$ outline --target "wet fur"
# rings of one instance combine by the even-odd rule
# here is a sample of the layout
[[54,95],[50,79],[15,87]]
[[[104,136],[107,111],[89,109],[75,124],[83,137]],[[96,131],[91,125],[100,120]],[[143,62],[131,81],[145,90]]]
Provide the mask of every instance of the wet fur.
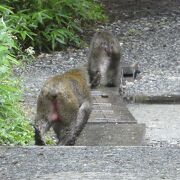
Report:
[[[88,58],[88,70],[90,78],[90,82],[93,88],[101,84],[107,86],[117,86],[117,78],[119,69],[120,57],[121,59],[120,46],[118,40],[113,36],[111,32],[107,31],[98,31],[100,32],[96,32],[92,39]],[[97,77],[98,72],[100,74],[97,79]]]
[[74,145],[76,138],[80,133],[87,122],[88,119],[91,112],[91,100],[90,91],[84,71],[79,69],[75,69],[65,73],[62,75],[57,75],[50,78],[45,82],[38,97],[37,104],[37,111],[35,119],[35,145],[45,145],[45,135],[48,130],[52,127],[58,139],[58,144],[63,145]]

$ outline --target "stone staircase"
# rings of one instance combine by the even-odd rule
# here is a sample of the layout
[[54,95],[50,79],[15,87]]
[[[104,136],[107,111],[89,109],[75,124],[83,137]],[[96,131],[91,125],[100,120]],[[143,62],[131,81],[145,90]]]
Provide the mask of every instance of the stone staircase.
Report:
[[90,118],[86,126],[77,141],[75,145],[95,146],[134,146],[143,145],[144,143],[145,128],[145,124],[138,124],[134,117],[132,115],[127,108],[125,104],[119,95],[117,88],[101,88],[92,91],[93,103],[93,110],[91,114]]

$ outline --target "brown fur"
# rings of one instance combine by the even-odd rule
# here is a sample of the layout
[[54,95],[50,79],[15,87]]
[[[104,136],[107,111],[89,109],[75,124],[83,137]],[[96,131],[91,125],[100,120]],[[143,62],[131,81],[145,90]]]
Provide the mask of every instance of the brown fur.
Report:
[[98,31],[100,32],[96,32],[92,39],[90,47],[89,55],[88,60],[88,70],[90,78],[90,83],[92,87],[95,87],[101,84],[107,86],[116,86],[117,84],[117,79],[119,68],[120,56],[121,58],[120,49],[120,45],[117,39],[113,36],[111,32],[107,31]]
[[76,138],[80,133],[85,125],[88,119],[91,112],[91,100],[90,91],[84,71],[79,69],[75,69],[67,72],[61,75],[57,75],[50,78],[45,82],[38,97],[37,104],[37,113],[35,119],[35,145],[44,145],[45,143],[44,136],[47,131],[52,127],[57,136],[58,140],[58,144],[65,145],[74,145]]

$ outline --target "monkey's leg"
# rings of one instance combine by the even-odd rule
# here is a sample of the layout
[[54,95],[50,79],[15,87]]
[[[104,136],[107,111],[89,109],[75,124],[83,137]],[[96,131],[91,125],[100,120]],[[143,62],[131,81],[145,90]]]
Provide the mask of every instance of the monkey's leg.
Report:
[[79,135],[87,122],[89,117],[92,110],[91,107],[91,103],[88,101],[86,101],[80,106],[77,117],[75,124],[72,124],[72,126],[69,134],[63,143],[63,145],[74,145],[76,140],[76,137],[79,136]]
[[107,71],[107,79],[106,86],[110,87],[114,87],[117,86],[117,79],[119,67],[119,64],[115,64],[117,65],[110,66]]
[[97,71],[92,80],[90,83],[91,84],[91,88],[95,88],[96,87],[100,84],[101,79],[101,75],[99,71]]
[[42,145],[40,146],[45,145],[45,143],[42,139],[41,133],[39,129],[39,127],[38,129],[35,125],[34,128],[35,136],[34,134],[35,141],[35,145]]
[[62,122],[54,122],[52,126],[54,131],[56,135],[58,140],[57,144],[58,144],[62,143],[60,142],[63,141],[64,137],[65,138],[63,134],[60,132],[62,132],[62,128],[63,130],[64,128],[61,123]]
[[116,85],[116,73],[115,72],[111,70],[110,72],[110,69],[107,73],[107,75],[106,86],[111,87],[115,87]]
[[35,145],[45,145],[45,135],[52,125],[52,123],[48,121],[41,120],[39,125],[35,125],[34,127],[35,129]]

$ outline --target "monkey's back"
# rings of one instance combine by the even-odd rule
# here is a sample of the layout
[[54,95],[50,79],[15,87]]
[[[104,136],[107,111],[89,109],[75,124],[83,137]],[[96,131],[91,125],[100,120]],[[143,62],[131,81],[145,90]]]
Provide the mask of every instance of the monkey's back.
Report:
[[82,97],[89,97],[90,95],[90,89],[88,85],[87,80],[83,71],[84,70],[77,69],[73,69],[61,75],[56,75],[47,79],[43,86],[42,91],[43,91],[52,96],[54,95],[61,94],[67,94],[71,92],[73,92],[75,96],[78,96],[78,94],[81,94]]
[[112,86],[116,86],[117,84],[117,79],[120,61],[121,55],[121,50],[119,42],[117,38],[110,32],[105,30],[101,30],[101,31],[96,32],[92,39],[89,52],[88,59],[88,71],[90,78],[90,83],[95,87],[99,85]]
[[46,109],[48,110],[44,110],[44,116],[47,117],[48,115],[51,104],[50,103],[54,101],[55,98],[58,103],[59,105],[58,107],[58,111],[60,115],[62,118],[62,122],[66,122],[67,124],[75,119],[80,106],[85,100],[86,98],[89,102],[91,98],[90,93],[90,89],[87,83],[86,77],[85,76],[83,70],[77,69],[73,69],[61,75],[56,75],[46,80],[41,90],[39,97],[40,100],[45,102],[42,102],[42,107],[44,103]]
[[101,31],[96,32],[91,42],[90,48],[92,51],[92,53],[99,54],[102,56],[101,54],[104,52],[108,54],[115,53],[120,54],[120,45],[118,41],[111,32],[105,30],[101,30]]

